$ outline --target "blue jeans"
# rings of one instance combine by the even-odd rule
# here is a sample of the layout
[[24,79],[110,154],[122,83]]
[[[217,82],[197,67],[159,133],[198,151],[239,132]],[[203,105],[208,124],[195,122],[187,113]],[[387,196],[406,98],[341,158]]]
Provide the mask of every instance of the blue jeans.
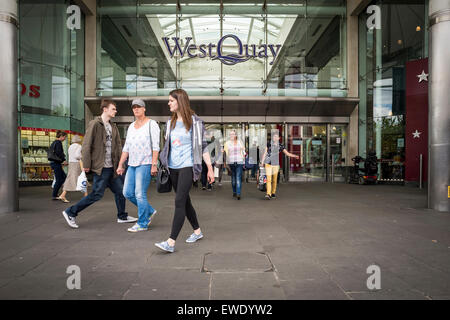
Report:
[[235,164],[230,164],[229,166],[231,170],[232,184],[233,193],[240,195],[241,193],[241,185],[243,168],[243,164],[233,163]]
[[127,172],[125,178],[125,182],[123,191],[123,195],[138,208],[138,225],[144,228],[147,228],[150,216],[154,213],[155,209],[148,203],[147,198],[147,191],[150,184],[151,178],[151,165],[140,165],[142,166],[132,167],[133,166],[128,167]]
[[256,176],[257,165],[255,164],[253,164],[251,168],[251,177],[253,178],[257,177]]
[[59,190],[63,185],[65,181],[66,177],[66,175],[62,167],[61,163],[54,162],[50,162],[50,165],[54,172],[54,176],[56,181],[53,189],[52,196],[54,198],[58,197],[58,194]]
[[123,184],[122,180],[118,177],[114,178],[114,168],[103,168],[100,176],[94,173],[92,192],[85,197],[82,198],[79,202],[65,210],[68,215],[72,217],[76,217],[80,211],[84,209],[102,198],[107,187],[114,193],[115,197],[115,201],[118,213],[117,212],[118,218],[123,220],[127,219],[128,215],[125,211],[125,204],[126,200],[123,194]]

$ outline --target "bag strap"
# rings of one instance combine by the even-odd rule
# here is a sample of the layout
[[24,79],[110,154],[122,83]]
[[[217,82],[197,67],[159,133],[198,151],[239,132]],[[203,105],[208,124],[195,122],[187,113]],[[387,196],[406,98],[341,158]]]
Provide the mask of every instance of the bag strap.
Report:
[[153,148],[152,137],[151,122],[153,120],[149,119],[149,129],[150,141],[150,145],[152,153],[153,156]]
[[56,148],[55,150],[56,146],[56,140],[54,140],[51,145],[50,148],[51,151],[54,155],[56,152]]

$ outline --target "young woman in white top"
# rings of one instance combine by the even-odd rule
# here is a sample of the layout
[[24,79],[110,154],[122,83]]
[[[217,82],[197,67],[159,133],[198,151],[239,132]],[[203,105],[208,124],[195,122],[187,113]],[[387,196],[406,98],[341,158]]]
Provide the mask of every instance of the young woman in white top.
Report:
[[245,158],[245,148],[242,142],[238,140],[235,130],[232,130],[229,135],[230,135],[230,140],[226,142],[224,147],[224,151],[226,155],[226,163],[227,167],[231,170],[232,184],[233,196],[240,200],[241,196],[241,186],[243,169]]
[[[123,148],[121,158],[118,166],[117,173],[121,176],[124,172],[124,163],[128,157],[128,168],[126,173],[123,191],[123,195],[138,208],[138,220],[136,224],[127,230],[130,232],[135,232],[148,230],[148,227],[156,211],[147,201],[147,192],[152,176],[157,175],[157,164],[159,152],[159,144],[160,130],[156,121],[150,119],[145,116],[146,109],[144,101],[140,99],[135,99],[132,103],[133,112],[136,119],[128,128],[125,144]],[[151,129],[151,141],[150,138],[150,127]]]
[[[67,191],[76,191],[77,182],[78,178],[81,173],[81,152],[82,148],[80,143],[81,139],[79,135],[74,135],[72,139],[72,143],[68,149],[68,157],[69,161],[68,168],[68,174],[63,186],[63,193],[57,198],[66,203],[70,202],[66,197]],[[87,190],[84,194],[84,196],[88,196]]]

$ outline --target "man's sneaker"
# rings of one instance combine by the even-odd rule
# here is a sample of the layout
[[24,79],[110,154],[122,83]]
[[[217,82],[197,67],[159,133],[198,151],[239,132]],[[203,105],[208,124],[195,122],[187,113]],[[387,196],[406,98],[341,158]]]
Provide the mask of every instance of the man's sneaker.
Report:
[[270,200],[271,198],[271,196],[267,194],[266,193],[265,198],[266,200]]
[[157,212],[157,210],[155,210],[150,217],[148,222],[147,227],[149,227],[151,223],[153,218]]
[[64,211],[62,211],[62,215],[63,215],[66,221],[71,228],[79,228],[79,227],[76,223],[75,217],[71,217]]
[[127,218],[125,219],[118,219],[117,222],[120,223],[132,223],[137,221],[138,219],[133,217],[127,216]]
[[272,193],[271,198],[276,198],[276,196],[277,195],[273,194]]
[[186,241],[188,243],[193,243],[203,238],[203,234],[201,233],[198,235],[194,233],[190,235]]
[[156,246],[162,250],[168,252],[173,253],[174,251],[174,246],[170,246],[167,241],[162,241],[164,242],[156,243],[155,242],[155,246]]
[[144,228],[140,226],[137,223],[130,228],[127,229],[129,230],[127,231],[132,232],[147,231],[149,229],[145,228]]
[[240,200],[241,198],[241,196],[239,195],[237,195],[237,200]]

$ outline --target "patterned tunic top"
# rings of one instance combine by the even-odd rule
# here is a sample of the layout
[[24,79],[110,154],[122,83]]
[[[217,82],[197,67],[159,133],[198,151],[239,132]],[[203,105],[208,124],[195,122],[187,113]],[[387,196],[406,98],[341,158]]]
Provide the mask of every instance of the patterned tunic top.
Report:
[[150,147],[150,137],[149,126],[151,122],[152,143],[154,151],[160,151],[160,130],[158,125],[155,120],[151,120],[146,122],[143,126],[138,129],[135,128],[135,122],[131,123],[128,129],[125,144],[123,148],[123,152],[129,153],[128,166],[136,167],[142,165],[147,165],[152,163],[152,151]]

